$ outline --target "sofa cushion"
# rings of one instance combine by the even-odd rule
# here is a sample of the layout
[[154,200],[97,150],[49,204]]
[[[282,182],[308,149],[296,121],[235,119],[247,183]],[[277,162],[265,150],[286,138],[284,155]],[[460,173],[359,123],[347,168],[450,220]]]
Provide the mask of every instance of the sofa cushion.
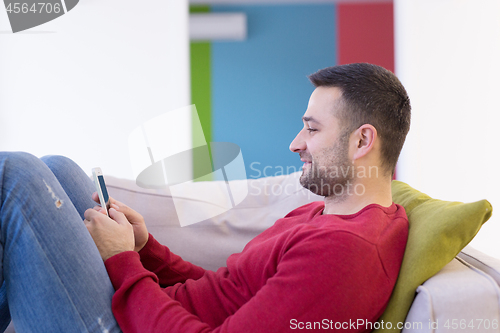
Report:
[[246,186],[249,193],[243,201],[231,209],[217,215],[206,218],[197,223],[181,227],[179,215],[190,214],[201,216],[212,215],[212,208],[215,194],[227,191],[228,185],[223,181],[219,181],[184,183],[177,186],[175,205],[173,198],[174,194],[168,189],[145,189],[138,186],[134,181],[106,176],[106,182],[110,196],[130,206],[144,216],[148,230],[160,243],[167,245],[174,252],[186,260],[210,270],[215,270],[225,265],[227,259],[231,254],[240,252],[249,241],[294,209],[307,203],[323,199],[300,186],[298,179],[301,172],[287,175],[254,179],[230,181],[231,188]]
[[[399,276],[388,306],[379,321],[377,332],[396,332],[398,323],[403,323],[414,298],[417,287],[439,271],[448,263],[466,246],[479,230],[482,224],[489,219],[492,213],[492,208],[489,202],[485,200],[469,203],[451,202],[434,199],[412,188],[408,185],[399,181],[392,181],[392,187],[393,201],[405,208],[409,221],[409,232],[407,245]],[[383,321],[386,325],[381,325]]]
[[403,332],[408,333],[417,332],[421,333],[458,332],[487,332],[498,331],[500,316],[500,305],[499,301],[500,291],[495,281],[487,274],[457,257],[445,266],[441,271],[417,288],[417,294],[408,314]]

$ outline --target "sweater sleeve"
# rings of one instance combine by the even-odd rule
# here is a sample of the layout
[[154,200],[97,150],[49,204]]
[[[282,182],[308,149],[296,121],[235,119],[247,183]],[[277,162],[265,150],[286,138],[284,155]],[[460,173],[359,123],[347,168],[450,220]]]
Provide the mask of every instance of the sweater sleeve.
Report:
[[139,253],[141,262],[145,269],[155,274],[159,280],[160,286],[165,287],[181,282],[185,282],[188,279],[193,279],[195,280],[203,276],[205,270],[202,268],[184,260],[179,256],[171,252],[169,248],[161,244],[149,233],[149,238],[144,248]]
[[264,332],[275,333],[304,328],[309,324],[314,323],[316,329],[334,329],[336,325],[341,325],[343,331],[368,331],[364,325],[377,319],[382,313],[389,299],[395,280],[387,276],[379,260],[376,246],[346,232],[333,235],[314,235],[298,242],[279,255],[279,261],[275,272],[262,272],[262,274],[271,274],[264,286],[259,290],[233,314],[227,317],[219,327],[211,327],[184,308],[155,282],[154,276],[142,267],[136,252],[124,252],[106,260],[106,267],[116,291],[112,301],[113,312],[123,332],[177,332],[181,333],[202,332]]

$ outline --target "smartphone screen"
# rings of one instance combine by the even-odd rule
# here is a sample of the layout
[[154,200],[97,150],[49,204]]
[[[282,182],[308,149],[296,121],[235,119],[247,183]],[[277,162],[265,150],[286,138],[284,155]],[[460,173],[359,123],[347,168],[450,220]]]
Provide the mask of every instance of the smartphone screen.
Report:
[[103,174],[100,168],[93,168],[92,170],[94,181],[101,205],[104,209],[107,215],[109,216],[108,210],[109,208],[109,197],[105,183]]
[[101,188],[104,201],[104,205],[108,206],[109,201],[109,197],[106,186],[105,184],[103,175],[100,175],[96,178],[98,178],[98,180],[100,187]]

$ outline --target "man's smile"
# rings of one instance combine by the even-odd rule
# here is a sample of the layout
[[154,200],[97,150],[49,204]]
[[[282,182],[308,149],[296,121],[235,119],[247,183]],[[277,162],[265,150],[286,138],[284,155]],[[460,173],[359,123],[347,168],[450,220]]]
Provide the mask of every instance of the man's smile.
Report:
[[304,162],[303,167],[304,168],[308,166],[309,165],[311,165],[312,161],[308,160],[304,158],[301,158],[301,161]]

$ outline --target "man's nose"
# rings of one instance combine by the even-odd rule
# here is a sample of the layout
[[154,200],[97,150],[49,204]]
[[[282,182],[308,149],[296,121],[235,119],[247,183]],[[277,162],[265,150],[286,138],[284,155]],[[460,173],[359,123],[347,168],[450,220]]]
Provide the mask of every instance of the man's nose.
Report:
[[298,153],[306,149],[306,145],[304,139],[303,141],[302,135],[303,131],[300,131],[291,143],[289,147],[289,149],[293,152]]

